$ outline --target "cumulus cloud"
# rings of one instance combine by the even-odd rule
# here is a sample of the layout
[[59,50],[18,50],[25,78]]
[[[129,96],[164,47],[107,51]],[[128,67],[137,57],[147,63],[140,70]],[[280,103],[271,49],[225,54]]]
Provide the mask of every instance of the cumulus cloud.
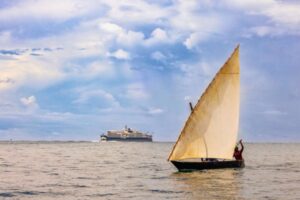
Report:
[[222,3],[224,4],[231,8],[240,9],[242,9],[246,11],[250,11],[252,12],[254,10],[263,10],[275,4],[276,2],[273,0],[263,0],[259,1],[247,0],[242,1],[236,0],[226,0]]
[[256,26],[258,27],[254,27],[250,28],[250,32],[256,34],[258,36],[263,37],[276,32],[272,32],[275,31],[271,28],[273,27],[265,26]]
[[166,56],[161,52],[160,51],[156,51],[151,54],[151,58],[154,58],[152,59],[159,61],[164,60],[168,57]]
[[134,31],[130,30],[128,30],[116,24],[108,22],[103,23],[99,24],[100,30],[104,31],[104,33],[110,34],[111,39],[112,41],[116,41],[119,44],[125,46],[129,46],[129,47],[142,44],[144,39],[144,34],[141,32]]
[[130,60],[131,58],[130,53],[122,49],[118,49],[117,51],[110,53],[106,54],[110,57],[113,57],[120,60]]
[[79,92],[79,96],[75,101],[74,99],[73,103],[78,104],[86,104],[92,101],[96,102],[95,98],[103,100],[106,105],[114,107],[119,107],[120,105],[120,104],[111,93],[105,91],[100,89],[83,88],[79,88],[75,90],[78,94]]
[[257,25],[250,29],[250,33],[253,33],[259,36],[270,36],[287,34],[294,35],[300,35],[300,6],[299,2],[293,1],[282,1],[270,0],[254,1],[248,0],[244,1],[232,0],[227,0],[223,2],[229,7],[235,9],[245,12],[249,16],[253,15],[266,17],[269,20],[264,20]]
[[122,27],[116,24],[108,22],[103,23],[99,24],[100,29],[101,29],[107,32],[116,34],[117,33],[121,33],[125,30]]
[[168,38],[167,35],[166,31],[165,31],[160,28],[156,28],[151,34],[152,38],[158,40],[163,41],[167,39]]
[[160,28],[155,28],[151,33],[150,37],[146,40],[143,32],[130,30],[124,28],[119,25],[113,23],[107,22],[104,23],[100,23],[99,28],[103,31],[110,34],[111,40],[122,46],[130,47],[138,45],[142,45],[151,46],[153,45],[172,42],[172,37],[168,36],[167,32],[164,30]]
[[150,45],[151,47],[151,45],[167,43],[171,41],[169,36],[168,38],[168,36],[166,31],[160,28],[157,28],[153,30],[151,34],[151,37],[145,41],[145,45]]
[[22,97],[20,100],[21,103],[28,108],[32,109],[36,109],[40,106],[38,104],[35,96],[31,96],[27,97]]
[[32,59],[27,55],[20,55],[17,60],[2,60],[0,68],[1,71],[0,78],[2,81],[0,84],[0,90],[6,90],[23,86],[27,86],[33,88],[42,88],[50,85],[63,78],[63,72],[52,66],[53,62],[49,59],[48,62],[44,62],[44,60],[38,60]]
[[4,22],[7,21],[12,21],[16,23],[27,20],[34,20],[38,19],[41,20],[45,19],[56,20],[60,21],[63,20],[67,20],[71,18],[84,15],[95,10],[94,3],[85,2],[76,0],[67,0],[63,1],[55,0],[51,1],[37,0],[29,0],[27,1],[22,1],[16,2],[11,6],[2,8],[0,14],[0,21]]
[[169,9],[160,7],[160,5],[150,3],[146,1],[140,0],[133,1],[129,0],[121,1],[121,2],[116,0],[112,0],[110,1],[105,1],[107,5],[111,8],[107,13],[107,17],[113,21],[116,21],[123,24],[132,24],[143,25],[147,23],[159,22],[161,18],[167,17],[170,13]]
[[188,49],[192,49],[197,43],[198,42],[198,38],[196,34],[194,33],[190,35],[184,42],[184,44]]
[[141,41],[142,42],[144,38],[144,34],[141,32],[137,32],[129,30],[129,31],[121,33],[118,35],[117,40],[118,43],[125,46],[130,46],[139,45]]

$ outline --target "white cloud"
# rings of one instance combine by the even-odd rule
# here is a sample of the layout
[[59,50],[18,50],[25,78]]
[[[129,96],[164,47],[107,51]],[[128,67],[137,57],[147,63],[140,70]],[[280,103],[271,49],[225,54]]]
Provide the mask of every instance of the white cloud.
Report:
[[191,96],[185,96],[184,99],[186,101],[191,101],[192,97],[191,99]]
[[138,45],[142,43],[144,38],[144,34],[142,32],[138,32],[132,31],[128,30],[130,31],[120,33],[117,37],[117,42],[122,45],[127,46],[131,46]]
[[[101,29],[96,29],[99,25],[98,21],[84,22],[69,32],[47,37],[35,39],[29,39],[11,43],[9,49],[23,48],[28,50],[20,55],[14,55],[9,57],[5,54],[5,59],[0,60],[0,90],[5,91],[22,87],[43,89],[44,88],[70,78],[89,79],[97,77],[114,78],[117,67],[105,57],[105,53],[109,48],[115,38],[110,34]],[[131,59],[130,53],[122,49],[119,49],[110,55],[119,59],[127,60]],[[122,35],[126,33],[130,36],[131,32],[127,32],[120,27],[114,24],[107,24],[103,27],[107,31],[115,31]],[[42,56],[31,56],[31,48],[43,48],[48,47],[55,49],[61,46],[63,49],[58,51],[36,52]],[[76,62],[82,59],[90,59],[91,57],[100,58],[83,65]],[[130,70],[125,69],[117,69],[121,73],[125,72],[124,76],[128,76]],[[7,32],[2,34],[10,36]],[[133,41],[131,45],[135,45]],[[127,42],[131,42],[129,39]]]
[[175,16],[170,17],[170,23],[172,26],[172,28],[182,32],[217,32],[225,28],[231,24],[231,20],[224,15],[213,12],[209,12],[209,10],[213,11],[212,7],[205,12],[206,13],[197,11],[197,9],[201,9],[202,4],[197,1],[180,1],[180,3],[173,6],[177,13]]
[[176,4],[174,4],[173,8],[176,13],[169,18],[169,23],[168,25],[172,28],[169,32],[173,35],[173,39],[185,45],[188,49],[192,49],[196,46],[201,42],[206,41],[211,38],[217,35],[219,37],[224,35],[231,30],[234,24],[232,18],[224,13],[220,12],[215,12],[213,8],[217,7],[216,3],[205,1],[180,1]]
[[254,15],[263,16],[268,18],[269,20],[257,21],[253,28],[250,28],[250,33],[254,33],[261,37],[265,36],[284,35],[282,34],[295,35],[300,35],[300,3],[295,1],[285,1],[267,0],[257,1],[247,0],[243,1],[235,0],[227,0],[223,2],[229,7],[235,9],[242,11],[249,15]]
[[117,51],[110,53],[106,54],[110,57],[113,57],[117,59],[124,60],[130,60],[131,58],[130,53],[122,49],[118,49]]
[[192,33],[184,42],[183,44],[187,47],[185,48],[191,49],[195,46],[197,45],[200,40],[200,38],[199,34],[195,33]]
[[140,0],[133,0],[135,1],[129,0],[120,1],[116,0],[112,0],[108,1],[105,1],[106,4],[112,8],[108,11],[107,19],[108,18],[112,20],[123,24],[130,24],[143,25],[147,23],[159,22],[161,18],[168,16],[170,11],[166,8],[162,8],[158,5],[157,5]]
[[25,86],[33,88],[42,88],[50,85],[62,79],[64,75],[62,71],[58,70],[52,60],[41,60],[34,58],[32,58],[28,55],[21,55],[16,57],[18,59],[12,60],[4,60],[0,61],[1,65],[0,68],[1,72],[0,77],[0,90],[7,90],[20,87],[21,86]]
[[112,23],[104,22],[106,23],[100,23],[99,27],[101,31],[104,31],[104,33],[110,34],[110,40],[115,41],[120,45],[128,47],[130,47],[138,45],[144,45],[149,46],[154,45],[160,43],[167,43],[172,41],[171,37],[169,37],[166,31],[160,28],[157,28],[152,31],[150,38],[146,39],[144,33],[130,30],[128,30],[116,24]]
[[[22,48],[23,49],[28,49],[20,55],[16,55],[10,56],[10,59],[0,60],[0,68],[1,72],[0,77],[0,90],[5,91],[21,87],[37,88],[41,89],[64,80],[77,76],[77,78],[93,78],[97,76],[108,77],[112,77],[114,73],[114,69],[109,61],[103,59],[102,61],[92,61],[84,65],[78,65],[77,60],[93,57],[97,57],[101,58],[101,55],[105,55],[106,47],[104,44],[105,38],[99,37],[99,32],[94,31],[96,24],[81,24],[78,28],[74,29],[70,32],[42,38],[13,41],[11,41],[12,43],[5,46],[10,46],[10,49]],[[29,49],[36,48],[44,48],[49,47],[55,49],[59,47],[63,47],[63,49],[58,51],[38,52],[33,52]],[[31,53],[37,53],[42,56],[32,56]],[[11,34],[3,34],[7,36]]]
[[95,78],[110,79],[114,78],[116,75],[116,71],[115,66],[111,63],[107,61],[103,60],[105,61],[95,61],[90,63],[85,66],[79,65],[81,64],[76,64],[69,66],[68,67],[68,74],[70,77],[74,77],[78,79],[85,79],[90,80]]
[[159,61],[164,60],[168,57],[166,56],[161,52],[160,51],[156,51],[151,54],[151,58],[154,58],[152,59]]
[[164,30],[160,28],[157,28],[153,30],[151,34],[151,37],[145,41],[145,45],[150,45],[150,46],[152,45],[166,43],[171,42],[171,37],[168,37],[167,32]]
[[160,114],[164,112],[164,110],[160,108],[152,108],[154,107],[148,109],[148,114],[153,115],[155,115]]
[[262,113],[263,114],[272,116],[276,116],[287,115],[287,113],[279,110],[267,110]]
[[93,89],[84,87],[82,88],[78,88],[75,90],[77,94],[78,93],[79,93],[79,97],[75,100],[74,99],[73,103],[80,104],[84,104],[88,103],[91,99],[96,97],[105,101],[105,104],[107,104],[113,107],[120,107],[120,105],[119,103],[112,94],[103,90],[99,89]]
[[263,14],[267,16],[276,24],[280,24],[281,28],[286,27],[290,29],[290,32],[294,30],[298,32],[299,35],[300,29],[300,4],[298,3],[293,3],[275,2],[274,5],[263,11],[262,14]]
[[245,0],[242,1],[238,0],[226,0],[222,2],[224,4],[230,8],[241,9],[247,11],[252,11],[257,10],[255,11],[262,10],[263,10],[273,5],[274,5],[275,1],[273,0],[259,0],[261,1]]
[[47,1],[41,0],[28,0],[26,1],[21,1],[17,3],[10,7],[5,7],[1,9],[0,16],[0,21],[4,22],[9,21],[16,23],[30,19],[33,20],[41,20],[46,19],[62,21],[75,17],[84,15],[96,10],[95,3],[88,2],[75,0],[66,0],[62,1],[58,0]]
[[250,32],[254,33],[259,36],[262,37],[267,36],[265,35],[273,34],[271,33],[275,30],[272,30],[272,28],[268,26],[256,26],[258,27],[254,27],[250,28]]
[[20,100],[21,103],[28,108],[33,109],[37,109],[39,106],[35,97],[36,96],[31,96],[27,97],[22,97]]
[[[182,42],[187,48],[188,49],[192,49],[202,42],[207,41],[212,38],[216,36],[219,37],[224,37],[227,32],[231,28],[232,24],[231,19],[224,16],[214,15],[210,16],[210,15],[206,16],[196,15],[195,16],[191,15],[182,21],[178,22],[176,26],[181,30],[179,31],[184,31],[184,21],[191,19],[192,21],[188,23],[190,23],[190,27],[186,29],[187,33],[183,42]],[[222,17],[224,18],[222,23]],[[182,23],[183,24],[178,24],[178,23]],[[193,18],[193,17],[197,19],[193,19]]]
[[124,29],[120,26],[116,24],[108,22],[104,22],[106,23],[100,23],[99,25],[100,29],[101,29],[107,32],[111,33],[116,34],[124,32]]
[[142,44],[144,39],[144,35],[142,32],[138,32],[130,30],[128,30],[116,24],[108,22],[103,22],[105,23],[100,23],[99,28],[100,26],[100,30],[104,31],[105,34],[109,34],[110,35],[110,39],[109,42],[111,42],[115,40],[118,44],[129,47]]

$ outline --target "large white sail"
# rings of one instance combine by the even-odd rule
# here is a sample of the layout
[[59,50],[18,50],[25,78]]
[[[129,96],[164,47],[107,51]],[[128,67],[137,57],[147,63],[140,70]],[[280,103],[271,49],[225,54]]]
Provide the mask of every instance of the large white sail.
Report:
[[179,160],[191,158],[209,158],[232,159],[233,153],[237,138],[238,131],[239,117],[240,91],[240,81],[239,58],[239,46],[237,46],[231,56],[221,68],[198,101],[188,119],[170,155],[168,160]]

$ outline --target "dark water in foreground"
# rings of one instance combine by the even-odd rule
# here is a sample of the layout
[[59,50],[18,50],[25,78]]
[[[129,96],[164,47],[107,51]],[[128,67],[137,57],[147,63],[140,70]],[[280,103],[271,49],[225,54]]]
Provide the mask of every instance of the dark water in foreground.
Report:
[[244,156],[246,160],[246,168],[239,170],[228,169],[186,173],[178,173],[174,167],[166,160],[173,144],[169,143],[110,143],[0,143],[0,199],[106,199],[207,199],[300,199],[300,144],[246,144]]

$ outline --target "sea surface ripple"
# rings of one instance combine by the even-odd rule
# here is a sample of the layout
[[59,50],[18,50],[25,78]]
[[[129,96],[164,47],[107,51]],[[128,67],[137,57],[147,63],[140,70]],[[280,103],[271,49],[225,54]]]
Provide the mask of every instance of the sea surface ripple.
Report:
[[173,143],[129,143],[113,142],[95,143],[85,142],[79,143],[69,142],[0,142],[0,199],[81,199],[175,199],[223,199],[283,199],[287,200],[294,199],[300,199],[300,144],[246,144],[244,156],[247,166],[243,169],[209,170],[198,172],[180,173],[166,160],[172,147]]

